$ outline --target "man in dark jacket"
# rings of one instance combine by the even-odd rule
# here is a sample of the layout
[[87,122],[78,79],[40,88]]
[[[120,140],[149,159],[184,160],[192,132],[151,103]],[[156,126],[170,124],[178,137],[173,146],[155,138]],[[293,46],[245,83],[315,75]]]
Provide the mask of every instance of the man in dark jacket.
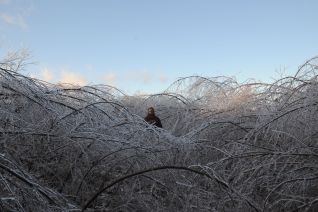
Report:
[[155,114],[154,109],[155,108],[152,107],[148,108],[148,113],[146,117],[145,116],[145,121],[149,123],[150,124],[157,126],[157,127],[162,128],[162,125],[160,120]]

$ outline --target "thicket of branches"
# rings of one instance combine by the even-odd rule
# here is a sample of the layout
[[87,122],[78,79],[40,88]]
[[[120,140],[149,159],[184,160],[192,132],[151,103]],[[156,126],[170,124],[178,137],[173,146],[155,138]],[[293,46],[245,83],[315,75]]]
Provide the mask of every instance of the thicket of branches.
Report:
[[[164,93],[148,96],[128,96],[111,86],[90,86],[78,87],[67,85],[55,85],[25,76],[17,72],[24,66],[20,56],[14,55],[0,64],[0,211],[265,211],[314,211],[318,201],[318,141],[318,82],[317,78],[318,58],[312,58],[299,68],[295,76],[283,78],[271,84],[257,83],[238,83],[234,79],[223,77],[206,78],[195,76],[182,78],[173,83]],[[162,120],[164,130],[147,124],[143,119],[147,106],[155,106],[157,114]]]

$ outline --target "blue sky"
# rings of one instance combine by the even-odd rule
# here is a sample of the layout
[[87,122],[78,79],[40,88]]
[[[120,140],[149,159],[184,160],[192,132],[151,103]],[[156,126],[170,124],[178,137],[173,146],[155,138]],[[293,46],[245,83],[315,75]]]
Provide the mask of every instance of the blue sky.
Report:
[[161,92],[179,77],[198,75],[209,77],[224,75],[236,77],[241,82],[251,78],[267,82],[280,77],[280,72],[290,75],[294,74],[298,66],[311,57],[318,55],[318,11],[318,0],[268,0],[264,1],[248,0],[105,0],[0,0],[0,55],[2,56],[7,52],[26,48],[30,51],[34,65],[27,66],[26,74],[56,83],[61,82],[72,82],[80,84],[111,84],[123,90],[128,94]]

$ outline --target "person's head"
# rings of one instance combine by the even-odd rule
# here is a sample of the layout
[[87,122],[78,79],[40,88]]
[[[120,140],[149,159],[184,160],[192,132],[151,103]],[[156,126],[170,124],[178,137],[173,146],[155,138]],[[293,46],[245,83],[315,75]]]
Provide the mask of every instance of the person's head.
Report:
[[148,110],[148,115],[154,115],[155,114],[154,109],[153,107],[149,107]]

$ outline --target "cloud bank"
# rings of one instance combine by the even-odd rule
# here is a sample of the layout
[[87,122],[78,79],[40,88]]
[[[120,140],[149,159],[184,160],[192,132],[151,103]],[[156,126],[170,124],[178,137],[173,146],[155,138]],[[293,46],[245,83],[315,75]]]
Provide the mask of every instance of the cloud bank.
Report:
[[[128,92],[132,92],[143,93],[148,92],[143,90],[150,86],[157,86],[162,85],[167,83],[170,77],[163,72],[156,71],[136,70],[123,72],[109,71],[99,74],[96,70],[91,69],[85,73],[70,69],[66,68],[52,69],[44,66],[36,76],[42,80],[52,83],[59,84],[65,84],[77,86],[84,86],[89,83],[94,84],[100,84],[98,83],[114,86],[127,91]],[[83,68],[83,70],[87,70],[87,68]],[[96,76],[92,78],[92,74]],[[138,92],[141,88],[142,90]]]

